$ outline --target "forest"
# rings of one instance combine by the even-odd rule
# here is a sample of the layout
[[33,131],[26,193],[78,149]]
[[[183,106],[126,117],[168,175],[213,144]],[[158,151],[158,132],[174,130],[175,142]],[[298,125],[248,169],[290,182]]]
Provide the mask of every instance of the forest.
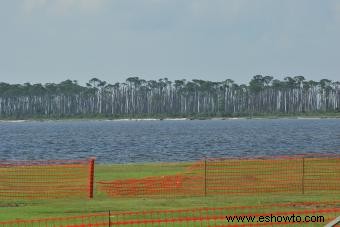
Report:
[[166,78],[148,81],[138,77],[128,77],[125,82],[111,84],[94,77],[83,86],[74,80],[66,80],[59,83],[33,84],[28,83],[20,84],[11,84],[0,82],[0,119],[53,118],[79,118],[104,117],[111,118],[134,117],[152,117],[156,116],[173,117],[204,116],[228,117],[243,116],[255,116],[261,114],[295,114],[340,112],[340,82],[323,79],[319,81],[307,80],[302,76],[286,77],[282,80],[275,79],[271,76],[256,75],[246,84],[238,84],[230,79],[219,82],[195,79],[188,81],[184,79],[172,82]]

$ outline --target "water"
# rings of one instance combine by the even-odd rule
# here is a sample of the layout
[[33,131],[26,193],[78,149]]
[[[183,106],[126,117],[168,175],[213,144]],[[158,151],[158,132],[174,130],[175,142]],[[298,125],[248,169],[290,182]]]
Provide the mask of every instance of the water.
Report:
[[108,163],[143,162],[160,161],[164,162],[175,161],[197,160],[205,157],[283,155],[307,153],[313,152],[318,153],[340,154],[340,119],[267,119],[255,120],[240,119],[236,120],[155,121],[50,121],[40,122],[36,121],[20,122],[0,122],[0,159],[20,160],[33,159],[76,159],[96,156],[98,162]]

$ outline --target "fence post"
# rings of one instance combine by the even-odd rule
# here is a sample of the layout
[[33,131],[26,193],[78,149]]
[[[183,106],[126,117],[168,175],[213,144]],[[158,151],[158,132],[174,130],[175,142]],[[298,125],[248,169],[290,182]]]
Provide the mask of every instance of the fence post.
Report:
[[204,195],[207,196],[207,159],[205,156],[204,163]]
[[306,193],[305,192],[305,184],[304,186],[305,182],[304,183],[305,179],[304,181],[305,175],[305,157],[302,157],[302,180],[301,184],[302,190],[302,194]]
[[93,198],[94,184],[94,168],[95,158],[90,158],[89,161],[89,167],[88,184],[88,198],[92,199]]
[[109,217],[109,221],[108,226],[111,227],[111,211],[110,210],[108,211]]

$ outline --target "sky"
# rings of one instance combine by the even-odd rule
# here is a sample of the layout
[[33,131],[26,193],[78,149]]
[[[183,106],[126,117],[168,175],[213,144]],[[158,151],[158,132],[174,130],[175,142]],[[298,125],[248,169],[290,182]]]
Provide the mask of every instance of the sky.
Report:
[[0,0],[0,82],[15,83],[43,83],[52,82],[57,83],[67,79],[77,80],[80,84],[84,84],[93,77],[112,83],[125,81],[127,77],[138,76],[147,80],[167,77],[171,80],[182,79],[199,79],[217,81],[222,81],[229,78],[238,83],[246,83],[255,75],[260,74],[282,79],[287,76],[302,75],[308,79],[319,80],[323,78],[340,81],[340,0],[8,0]]

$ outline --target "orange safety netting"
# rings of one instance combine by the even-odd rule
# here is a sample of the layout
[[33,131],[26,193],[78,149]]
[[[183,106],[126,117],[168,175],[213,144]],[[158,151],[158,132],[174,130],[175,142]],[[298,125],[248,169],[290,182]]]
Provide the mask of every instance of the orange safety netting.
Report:
[[266,158],[260,159],[212,159],[206,161],[206,186],[207,194],[238,194],[261,193],[301,193],[320,192],[324,191],[338,193],[340,192],[340,157],[300,157],[294,157],[271,159]]
[[298,193],[325,192],[340,193],[340,156],[332,156],[297,156],[273,158],[264,157],[260,158],[238,159],[207,159],[195,163],[182,173],[162,177],[154,176],[136,179],[124,179],[109,181],[103,181],[97,182],[100,190],[114,197],[130,197],[159,196],[163,197],[170,196],[190,196],[201,195],[234,194],[269,193]]
[[109,195],[115,197],[122,197],[126,196],[128,197],[149,195],[150,196],[164,196],[189,195],[198,195],[202,194],[203,190],[203,183],[202,185],[203,177],[199,176],[172,175],[174,176],[161,176],[149,177],[138,179],[118,180],[110,182],[98,182],[100,185],[100,190],[104,191]]
[[93,193],[93,175],[94,159],[88,160],[70,160],[36,161],[0,161],[0,200],[17,199],[45,199],[54,198],[77,197],[92,197]]
[[[158,226],[212,226],[216,227],[229,226],[257,226],[278,225],[323,226],[331,221],[340,215],[340,201],[334,201],[332,202],[307,202],[276,204],[268,204],[260,206],[237,207],[201,208],[174,210],[160,210],[132,212],[107,212],[97,213],[79,216],[30,220],[19,220],[0,222],[0,227],[27,226],[33,227],[37,226],[70,227],[131,226],[137,227],[141,226],[145,227]],[[283,221],[282,216],[292,216],[292,215],[301,217]],[[239,220],[235,219],[231,220],[230,218],[235,216],[239,218],[246,217],[252,217],[252,220],[248,219]],[[318,222],[308,223],[304,222],[307,216],[316,218],[306,220],[313,220]],[[260,216],[266,217],[270,217],[269,221],[259,222]]]

